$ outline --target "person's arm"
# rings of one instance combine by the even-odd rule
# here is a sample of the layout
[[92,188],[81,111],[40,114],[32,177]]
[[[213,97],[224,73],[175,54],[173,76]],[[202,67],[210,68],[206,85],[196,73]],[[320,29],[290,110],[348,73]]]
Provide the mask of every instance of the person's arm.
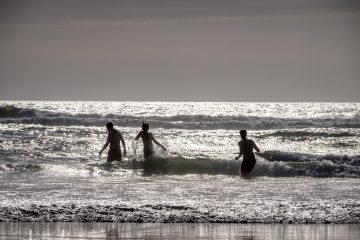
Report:
[[141,130],[135,138],[135,140],[138,140],[141,136],[142,132]]
[[238,160],[243,154],[242,146],[240,142],[238,142],[239,148],[240,151],[238,156],[234,158],[236,159],[234,160]]
[[101,157],[102,152],[106,149],[110,142],[109,135],[107,139],[107,140],[102,149],[100,150],[99,154]]
[[166,151],[167,149],[156,140],[152,134],[151,133],[151,138],[153,142],[162,148],[164,148],[162,149]]
[[122,144],[124,151],[123,152],[123,156],[126,156],[126,147],[125,142],[121,134],[120,135],[120,140]]
[[257,146],[253,140],[253,148],[258,152],[260,152],[260,150]]

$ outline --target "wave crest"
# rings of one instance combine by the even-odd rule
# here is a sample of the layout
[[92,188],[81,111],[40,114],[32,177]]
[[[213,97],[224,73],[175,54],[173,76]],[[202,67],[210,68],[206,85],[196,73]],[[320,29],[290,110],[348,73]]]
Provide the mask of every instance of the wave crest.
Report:
[[14,118],[31,117],[35,117],[36,115],[36,110],[33,109],[29,109],[19,108],[12,105],[8,105],[0,107],[0,118]]
[[[18,108],[14,106],[9,105],[0,107],[0,123],[17,123],[30,124],[53,125],[62,125],[67,126],[71,125],[92,126],[102,126],[108,121],[113,121],[117,126],[126,127],[133,127],[138,126],[144,119],[154,128],[167,128],[190,129],[265,129],[288,128],[307,128],[311,127],[322,128],[330,127],[345,128],[360,128],[360,120],[359,116],[343,118],[286,118],[264,117],[237,115],[239,116],[221,116],[199,115],[152,116],[147,116],[149,117],[109,114],[105,115],[97,114],[73,114],[54,112],[40,111],[33,109]],[[281,132],[275,132],[275,136],[287,136],[291,133]],[[295,135],[300,136],[308,135],[310,133],[302,132],[296,132]]]

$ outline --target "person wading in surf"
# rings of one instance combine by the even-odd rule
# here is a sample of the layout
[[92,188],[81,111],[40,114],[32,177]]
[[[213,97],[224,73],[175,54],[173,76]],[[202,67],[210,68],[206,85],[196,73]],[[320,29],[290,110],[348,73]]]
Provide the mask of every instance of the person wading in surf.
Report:
[[147,124],[143,122],[142,127],[142,129],[135,138],[135,140],[138,140],[141,136],[141,138],[143,142],[143,147],[144,159],[146,160],[152,158],[155,153],[154,149],[153,142],[159,146],[164,150],[166,151],[166,148],[157,141],[156,140],[151,132],[149,132],[149,124]]
[[99,153],[100,157],[102,153],[107,147],[110,143],[110,148],[109,148],[107,160],[108,162],[112,162],[114,160],[121,161],[122,157],[120,145],[120,140],[123,146],[124,152],[123,156],[126,156],[126,149],[125,142],[121,134],[118,130],[114,129],[113,124],[112,122],[107,122],[106,127],[108,131],[108,135],[107,140],[105,144]]
[[260,152],[260,150],[257,146],[253,140],[245,138],[247,137],[247,132],[246,130],[242,130],[241,129],[240,134],[242,140],[238,142],[239,147],[240,151],[238,156],[234,158],[237,160],[243,155],[243,161],[241,167],[241,176],[244,177],[249,177],[249,175],[256,163],[255,155],[254,154],[253,149],[254,149],[258,152]]

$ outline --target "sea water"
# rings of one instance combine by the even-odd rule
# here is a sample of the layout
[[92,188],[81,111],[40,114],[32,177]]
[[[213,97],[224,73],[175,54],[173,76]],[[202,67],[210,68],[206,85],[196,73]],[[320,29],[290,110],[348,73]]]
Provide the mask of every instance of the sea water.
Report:
[[[0,221],[91,221],[165,223],[354,223],[360,223],[360,103],[269,103],[155,102],[84,102],[0,101]],[[249,138],[256,142],[261,151],[257,156],[257,162],[250,179],[239,178],[239,167],[242,162],[234,159],[238,152],[239,133],[240,129],[247,129]],[[100,158],[98,153],[104,144],[107,136],[105,124],[111,120],[126,140],[127,155],[122,162],[106,163],[106,150]],[[152,161],[151,175],[143,175],[142,143],[133,140],[141,128],[142,121],[149,123],[153,136],[169,150],[165,151],[156,147],[157,157]]]

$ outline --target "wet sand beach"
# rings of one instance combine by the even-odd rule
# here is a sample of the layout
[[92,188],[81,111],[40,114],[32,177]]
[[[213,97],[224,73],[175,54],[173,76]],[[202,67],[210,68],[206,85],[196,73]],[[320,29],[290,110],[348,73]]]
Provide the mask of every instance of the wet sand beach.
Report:
[[63,222],[53,223],[35,222],[37,223],[17,222],[9,222],[7,223],[0,223],[0,239],[8,240],[15,239],[97,239],[199,239],[245,239],[249,240],[262,239],[275,240],[318,239],[316,240],[326,239],[337,240],[335,239],[351,240],[360,238],[360,224],[156,224],[106,223],[67,223]]

